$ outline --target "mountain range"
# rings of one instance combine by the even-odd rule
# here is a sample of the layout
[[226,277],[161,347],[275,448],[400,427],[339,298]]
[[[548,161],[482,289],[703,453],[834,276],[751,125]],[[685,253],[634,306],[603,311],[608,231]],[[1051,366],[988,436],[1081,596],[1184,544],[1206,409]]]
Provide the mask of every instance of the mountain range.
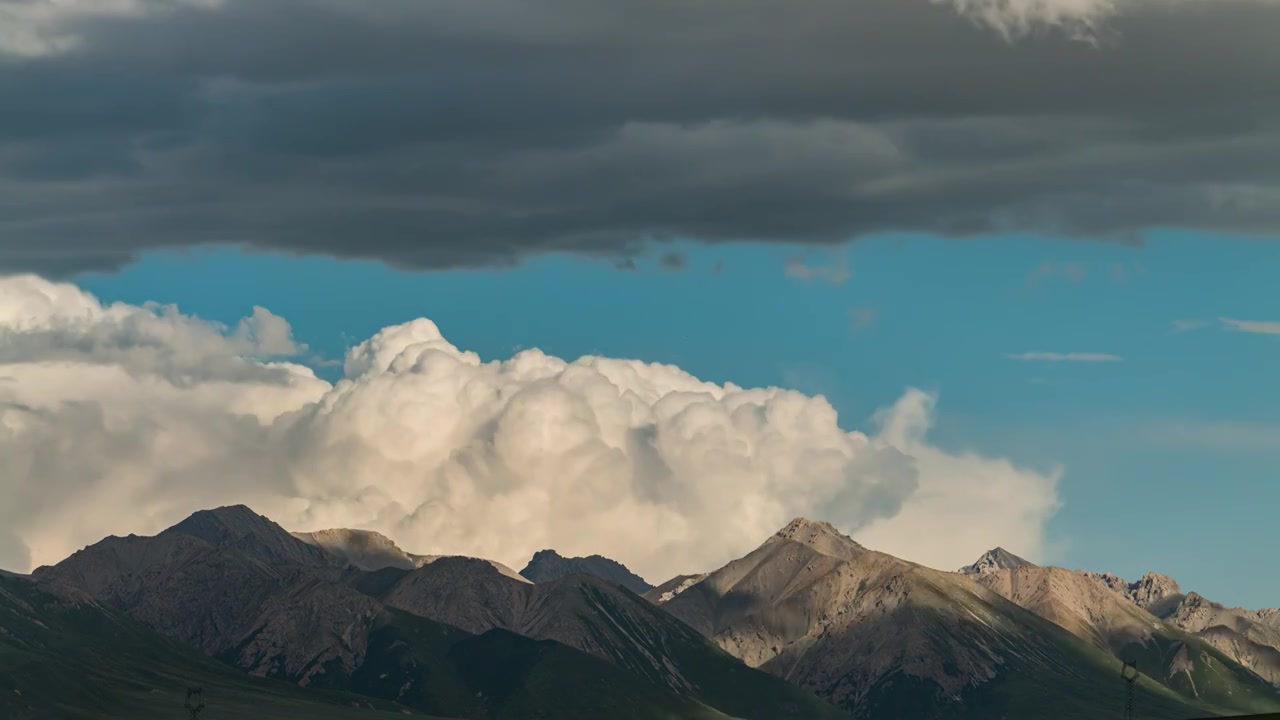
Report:
[[171,717],[187,685],[204,686],[211,706],[203,718],[237,717],[364,717],[411,715],[460,719],[553,718],[861,719],[884,718],[1095,718],[1117,714],[1123,706],[1122,660],[1138,660],[1135,699],[1143,718],[1191,718],[1280,711],[1280,611],[1225,608],[1152,573],[1133,583],[1111,575],[1038,566],[998,547],[956,573],[931,569],[861,546],[829,524],[797,518],[747,555],[710,572],[675,577],[655,587],[608,557],[565,558],[551,550],[539,551],[521,572],[486,559],[410,554],[379,533],[345,528],[294,534],[242,505],[197,512],[156,536],[109,537],[29,576],[0,575],[0,715],[7,717]]

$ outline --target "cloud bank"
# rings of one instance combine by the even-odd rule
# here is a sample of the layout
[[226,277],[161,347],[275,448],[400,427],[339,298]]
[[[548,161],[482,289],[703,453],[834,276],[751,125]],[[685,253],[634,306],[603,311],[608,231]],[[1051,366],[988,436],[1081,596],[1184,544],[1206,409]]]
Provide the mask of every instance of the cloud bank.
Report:
[[380,260],[410,268],[501,266],[546,253],[569,252],[624,262],[665,239],[719,242],[758,241],[827,245],[880,232],[907,231],[962,237],[997,231],[1132,240],[1154,226],[1275,236],[1280,226],[1280,96],[1273,87],[1280,70],[1280,4],[1271,0],[648,0],[469,0],[275,0],[0,0],[0,261],[0,269],[58,274],[118,266],[151,249],[213,244]]
[[104,305],[74,286],[21,275],[0,280],[0,455],[5,464],[0,477],[0,567],[21,570],[58,560],[107,534],[153,533],[197,509],[242,502],[298,531],[340,526],[379,530],[413,552],[475,554],[519,567],[537,549],[613,556],[653,579],[708,568],[745,553],[797,514],[828,520],[881,549],[936,566],[953,567],[998,544],[1035,557],[1044,551],[1044,524],[1057,508],[1057,472],[1042,474],[994,458],[944,452],[927,441],[934,398],[914,390],[876,416],[873,434],[845,431],[827,400],[780,388],[748,388],[704,382],[673,366],[590,356],[570,362],[533,350],[489,361],[452,345],[429,319],[385,328],[347,353],[342,378],[332,386],[302,366],[276,356],[299,350],[286,321],[260,308],[237,328],[216,326],[167,306]]

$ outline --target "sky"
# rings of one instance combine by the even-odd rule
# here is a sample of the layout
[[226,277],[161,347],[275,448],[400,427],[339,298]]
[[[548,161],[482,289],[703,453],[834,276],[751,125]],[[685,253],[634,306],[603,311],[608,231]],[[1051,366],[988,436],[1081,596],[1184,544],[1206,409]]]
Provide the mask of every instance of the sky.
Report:
[[[232,325],[259,304],[288,319],[319,375],[335,380],[343,371],[330,363],[382,327],[420,317],[430,317],[453,342],[489,360],[534,347],[565,359],[599,354],[677,365],[703,380],[752,387],[781,386],[829,398],[846,429],[869,430],[875,409],[891,404],[910,386],[938,395],[934,440],[948,450],[996,455],[1045,472],[1062,465],[1061,508],[1045,523],[1045,548],[1007,548],[1067,567],[1106,570],[1134,578],[1149,570],[1167,573],[1214,599],[1249,606],[1274,605],[1280,589],[1265,568],[1273,551],[1271,522],[1280,497],[1273,472],[1280,457],[1280,413],[1274,380],[1280,333],[1240,331],[1221,318],[1263,322],[1280,317],[1272,276],[1280,264],[1280,244],[1165,232],[1141,246],[1006,237],[962,242],[904,236],[867,239],[833,251],[750,246],[684,249],[688,262],[678,270],[664,269],[656,255],[633,271],[570,256],[539,260],[519,269],[436,272],[397,271],[377,263],[212,251],[151,255],[122,272],[85,275],[76,282],[106,302],[142,303],[161,297],[187,313]],[[1039,354],[1069,359],[1021,359]]]
[[1280,94],[1275,0],[705,0],[495,0],[85,1],[0,3],[0,254],[0,451],[11,469],[0,480],[0,566],[28,571],[109,534],[155,532],[200,507],[243,501],[296,530],[347,524],[381,530],[415,553],[474,553],[519,566],[537,549],[615,556],[655,582],[743,555],[796,514],[830,521],[869,546],[950,570],[997,545],[1036,561],[1137,576],[1156,570],[1221,603],[1280,606],[1272,553],[1280,438],[1276,362],[1280,348]]

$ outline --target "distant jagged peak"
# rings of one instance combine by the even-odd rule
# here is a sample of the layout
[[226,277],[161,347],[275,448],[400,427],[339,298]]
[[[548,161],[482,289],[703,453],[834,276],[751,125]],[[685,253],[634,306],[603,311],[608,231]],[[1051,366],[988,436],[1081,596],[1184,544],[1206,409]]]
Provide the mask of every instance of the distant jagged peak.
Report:
[[1146,572],[1139,580],[1131,582],[1122,577],[1109,572],[1100,572],[1077,570],[1077,573],[1101,583],[1111,590],[1123,596],[1135,604],[1162,617],[1173,609],[1171,604],[1183,602],[1183,594],[1178,583],[1169,576],[1153,572]]
[[957,572],[964,575],[981,575],[1019,567],[1036,567],[1034,563],[1028,561],[999,546],[987,551],[972,564],[960,568]]
[[1168,576],[1152,572],[1147,572],[1136,582],[1130,584],[1130,596],[1140,606],[1147,607],[1166,597],[1181,594],[1180,586],[1174,579]]
[[566,557],[551,549],[544,549],[536,552],[520,574],[534,583],[545,583],[576,574],[588,574],[618,584],[637,594],[642,594],[652,589],[652,585],[618,561],[596,554],[584,557]]

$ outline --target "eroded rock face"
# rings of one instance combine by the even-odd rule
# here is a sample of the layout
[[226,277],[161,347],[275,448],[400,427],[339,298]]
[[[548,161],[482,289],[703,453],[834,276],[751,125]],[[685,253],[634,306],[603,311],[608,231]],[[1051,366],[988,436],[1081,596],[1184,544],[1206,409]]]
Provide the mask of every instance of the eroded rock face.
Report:
[[1163,615],[1167,608],[1182,598],[1181,588],[1174,579],[1164,575],[1149,572],[1133,583],[1109,572],[1102,573],[1082,570],[1077,570],[1079,574],[1094,581],[1123,596],[1131,602],[1158,615]]
[[1163,618],[1168,623],[1199,636],[1231,658],[1276,686],[1280,688],[1280,626],[1273,624],[1278,612],[1274,609],[1252,610],[1229,607],[1210,601],[1194,591],[1178,598],[1177,602],[1164,609]]
[[554,581],[574,574],[589,574],[617,584],[641,595],[652,589],[652,585],[617,561],[598,555],[583,557],[563,557],[553,550],[548,549],[537,552],[519,574],[535,583]]

